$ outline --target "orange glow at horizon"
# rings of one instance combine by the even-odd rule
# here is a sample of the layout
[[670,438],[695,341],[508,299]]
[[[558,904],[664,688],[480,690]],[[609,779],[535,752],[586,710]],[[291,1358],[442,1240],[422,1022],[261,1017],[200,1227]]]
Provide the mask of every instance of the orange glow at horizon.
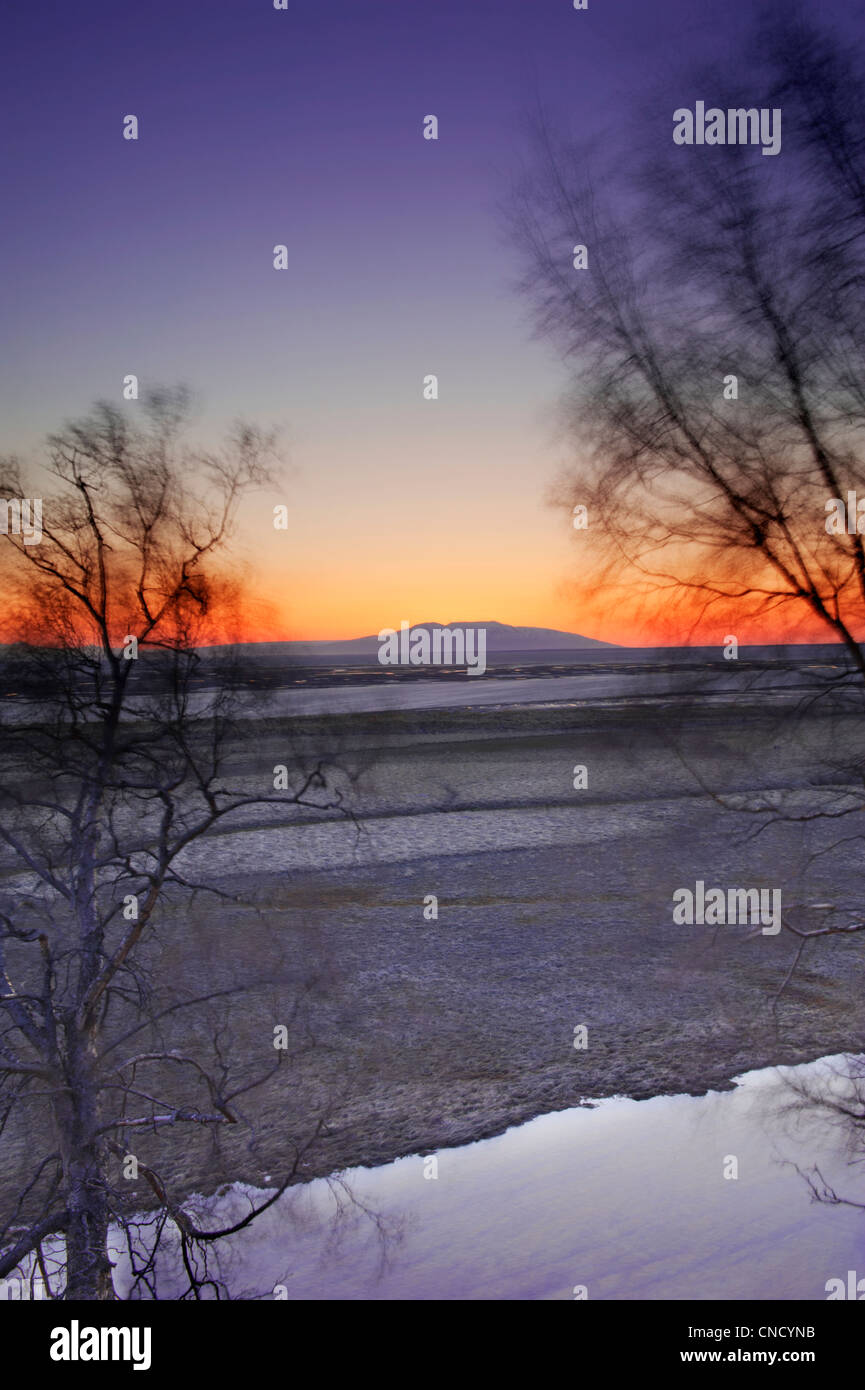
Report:
[[335,577],[329,582],[325,578],[308,594],[296,590],[290,602],[279,603],[268,589],[253,587],[247,590],[248,607],[236,620],[234,640],[257,642],[300,641],[345,641],[378,633],[384,627],[398,627],[402,620],[416,623],[497,622],[514,626],[549,628],[623,646],[721,646],[731,634],[743,645],[798,643],[834,643],[836,634],[805,608],[792,604],[773,613],[745,615],[733,600],[706,613],[704,597],[684,591],[651,596],[637,590],[588,595],[568,581],[555,587],[539,584],[529,590],[514,577],[509,585],[483,580],[476,585],[458,583],[427,585],[420,581],[401,583],[398,599],[385,587],[366,592],[359,584],[347,595]]
[[[635,570],[615,575],[612,582],[599,582],[600,562],[591,536],[576,536],[559,507],[545,506],[536,480],[521,491],[514,488],[486,499],[472,495],[470,506],[456,487],[436,508],[434,495],[357,492],[334,510],[304,491],[292,515],[293,531],[278,533],[262,518],[270,516],[267,504],[249,508],[242,530],[243,606],[238,629],[248,641],[344,641],[377,633],[404,620],[414,623],[490,622],[555,629],[622,646],[721,646],[731,634],[742,644],[833,642],[836,635],[801,602],[754,610],[736,599],[706,603],[706,594],[684,588],[653,591]],[[685,552],[677,558],[686,567],[692,558]]]
[[[559,513],[535,514],[531,530],[499,525],[482,536],[459,534],[457,522],[432,534],[407,535],[405,526],[395,526],[382,543],[370,544],[368,531],[307,526],[290,538],[260,524],[261,512],[242,529],[240,548],[213,570],[216,591],[226,602],[212,613],[197,642],[345,641],[378,633],[384,627],[398,628],[401,623],[492,623],[554,629],[626,647],[683,646],[722,646],[732,634],[741,645],[838,641],[834,633],[801,603],[750,613],[741,602],[728,599],[706,608],[706,594],[681,588],[655,592],[635,573],[604,584],[592,577],[590,553],[562,527]],[[0,620],[0,642],[17,640],[9,607]]]
[[[669,594],[653,613],[642,594],[569,598],[567,592],[528,595],[500,589],[493,595],[481,584],[475,598],[465,599],[447,588],[435,594],[420,587],[405,586],[397,602],[387,593],[369,595],[357,589],[347,600],[345,595],[323,587],[315,591],[315,603],[303,604],[298,598],[282,607],[266,588],[247,587],[242,608],[212,625],[206,644],[241,642],[323,641],[338,642],[376,634],[384,627],[399,627],[400,622],[470,623],[499,622],[507,625],[554,629],[626,647],[703,646],[722,645],[730,634],[742,645],[836,642],[838,637],[812,614],[791,607],[778,613],[746,618],[729,604],[725,617],[720,610],[700,617],[703,601],[699,595],[681,594],[672,606]],[[0,622],[0,642],[20,641],[20,634],[6,622]]]

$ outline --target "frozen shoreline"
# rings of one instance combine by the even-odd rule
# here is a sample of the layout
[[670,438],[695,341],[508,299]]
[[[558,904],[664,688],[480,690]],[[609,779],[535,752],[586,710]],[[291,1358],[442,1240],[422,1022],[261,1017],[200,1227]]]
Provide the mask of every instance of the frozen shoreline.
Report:
[[[827,1282],[863,1265],[859,1212],[812,1203],[805,1183],[791,1165],[820,1163],[825,1175],[834,1174],[840,1190],[861,1198],[861,1178],[843,1159],[815,1114],[784,1115],[788,1075],[825,1079],[844,1065],[836,1056],[792,1070],[771,1068],[738,1076],[732,1091],[638,1101],[616,1098],[537,1118],[490,1139],[345,1174],[352,1193],[402,1231],[382,1247],[368,1218],[358,1213],[334,1227],[332,1192],[324,1178],[292,1190],[233,1244],[223,1266],[234,1296],[299,1299],[650,1299],[825,1300]],[[212,1219],[236,1219],[260,1193],[236,1183],[228,1193],[195,1202]]]

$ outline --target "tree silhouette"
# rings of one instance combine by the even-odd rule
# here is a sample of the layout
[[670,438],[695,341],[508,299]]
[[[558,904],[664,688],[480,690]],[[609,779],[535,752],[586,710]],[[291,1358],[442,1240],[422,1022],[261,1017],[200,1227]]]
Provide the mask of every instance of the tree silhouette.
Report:
[[[511,228],[523,260],[522,288],[532,305],[537,331],[559,347],[569,375],[563,416],[579,460],[561,478],[555,500],[566,507],[585,506],[590,525],[579,537],[584,563],[576,588],[584,609],[623,597],[633,610],[635,593],[650,624],[683,643],[712,621],[720,641],[756,619],[801,624],[843,645],[847,668],[822,686],[842,716],[861,713],[865,659],[865,190],[865,65],[862,54],[787,5],[769,10],[741,49],[733,78],[716,70],[683,76],[673,105],[662,95],[648,147],[633,127],[624,142],[590,150],[555,132],[547,116],[535,126],[533,155],[510,204]],[[804,867],[841,845],[860,844],[865,781],[861,760],[841,746],[830,786],[813,790],[810,807],[786,807],[770,793],[743,801],[702,786],[721,806],[755,818],[754,834],[771,822],[838,824],[844,839],[816,844]],[[683,147],[672,142],[672,106],[687,105],[688,93],[722,109],[771,108],[783,111],[783,151],[770,159],[750,145]],[[798,1102],[846,1124],[852,1152],[861,1160],[865,1090],[862,1064],[851,1058],[845,1086],[831,1093],[822,1080],[796,1083]],[[821,924],[784,915],[796,948],[773,1008],[812,942],[865,932],[862,910],[821,902]],[[808,1180],[819,1200],[842,1202],[816,1169]],[[808,718],[814,692],[792,717]]]
[[[89,1300],[115,1297],[108,1238],[112,1225],[125,1234],[133,1296],[154,1295],[157,1249],[171,1237],[189,1297],[226,1291],[207,1271],[207,1247],[227,1233],[197,1225],[156,1165],[137,1160],[131,1146],[186,1125],[217,1129],[243,1123],[242,1097],[265,1083],[307,1038],[274,1048],[268,1023],[259,1059],[235,1058],[206,1009],[233,989],[199,992],[157,970],[153,941],[184,931],[182,908],[199,891],[221,891],[193,877],[186,851],[220,823],[263,801],[321,805],[328,792],[324,767],[293,768],[287,789],[260,794],[233,785],[227,754],[245,675],[236,653],[203,664],[200,648],[236,616],[237,592],[221,560],[241,497],[268,479],[275,454],[273,437],[250,425],[236,425],[217,452],[190,449],[183,441],[190,403],[184,390],[162,390],[142,401],[140,421],[105,403],[49,440],[49,467],[57,492],[43,501],[43,535],[36,545],[12,530],[5,537],[3,568],[8,620],[19,636],[2,659],[3,701],[0,845],[6,848],[0,910],[0,1125],[55,1135],[53,1151],[35,1160],[0,1230],[0,1276],[39,1269],[53,1296]],[[172,1048],[163,1031],[180,1010],[198,1009],[201,1021],[194,1050]],[[292,1145],[276,1191],[231,1229],[240,1229],[281,1194],[324,1121]],[[131,1160],[148,1184],[150,1213],[145,1217],[121,1170]],[[7,462],[0,493],[19,498],[23,485],[19,468]]]
[[[716,73],[689,76],[676,87],[723,109],[778,108],[784,113],[781,155],[767,159],[752,145],[684,147],[673,144],[670,103],[658,98],[658,137],[645,149],[635,131],[628,160],[609,142],[608,161],[554,134],[545,118],[536,132],[535,158],[516,191],[513,226],[526,265],[522,285],[533,306],[538,330],[559,345],[570,371],[566,415],[581,459],[562,481],[559,501],[587,506],[590,525],[583,542],[596,563],[584,572],[583,596],[588,604],[624,586],[630,602],[638,591],[652,619],[673,614],[679,642],[708,618],[733,632],[732,621],[808,619],[844,646],[854,669],[865,676],[861,638],[865,616],[865,551],[862,530],[835,529],[836,506],[858,490],[865,531],[865,314],[865,111],[862,58],[785,6],[743,50],[735,79]],[[575,269],[571,249],[585,245],[587,268]]]

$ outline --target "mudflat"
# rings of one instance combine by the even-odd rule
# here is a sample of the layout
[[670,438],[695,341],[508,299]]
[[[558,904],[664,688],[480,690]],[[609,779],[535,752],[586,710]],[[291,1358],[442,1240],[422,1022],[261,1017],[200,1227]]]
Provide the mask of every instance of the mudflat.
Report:
[[[787,931],[765,935],[759,924],[675,925],[672,895],[695,885],[780,889],[785,920],[805,928],[824,924],[831,907],[855,912],[862,817],[857,811],[855,767],[865,754],[861,718],[817,708],[796,715],[741,701],[734,706],[658,700],[598,708],[572,703],[289,719],[261,717],[240,727],[229,768],[234,786],[272,786],[274,766],[326,761],[331,791],[318,793],[320,807],[258,808],[193,847],[183,866],[189,877],[217,890],[163,910],[146,966],[157,993],[168,985],[183,997],[216,992],[207,1005],[166,1015],[146,1042],[214,1058],[227,1091],[273,1066],[275,1029],[286,1026],[289,1050],[275,1075],[228,1105],[238,1122],[218,1130],[186,1124],[135,1138],[135,1153],[158,1170],[176,1198],[241,1178],[262,1185],[295,1168],[298,1179],[489,1136],[535,1115],[615,1093],[635,1097],[723,1088],[741,1071],[865,1047],[865,942],[860,936],[811,942],[788,980],[798,940]],[[51,1139],[7,1132],[4,1187],[27,1170],[27,1154],[48,1152]],[[177,1094],[177,1075],[150,1078],[154,1094]],[[191,1090],[186,1101],[207,1106],[207,1092]],[[131,1185],[146,1205],[147,1185]]]

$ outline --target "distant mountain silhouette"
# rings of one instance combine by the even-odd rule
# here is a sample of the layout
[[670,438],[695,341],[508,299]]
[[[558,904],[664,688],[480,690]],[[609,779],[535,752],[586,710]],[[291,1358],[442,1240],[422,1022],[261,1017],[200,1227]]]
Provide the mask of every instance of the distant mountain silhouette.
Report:
[[[487,652],[507,652],[582,650],[597,648],[616,648],[617,644],[608,643],[573,633],[537,627],[517,627],[493,621],[476,620],[444,623],[433,621],[412,624],[411,630],[440,628],[486,630]],[[263,654],[280,654],[301,656],[372,655],[378,653],[379,645],[377,633],[366,636],[338,641],[286,642],[250,644]]]

